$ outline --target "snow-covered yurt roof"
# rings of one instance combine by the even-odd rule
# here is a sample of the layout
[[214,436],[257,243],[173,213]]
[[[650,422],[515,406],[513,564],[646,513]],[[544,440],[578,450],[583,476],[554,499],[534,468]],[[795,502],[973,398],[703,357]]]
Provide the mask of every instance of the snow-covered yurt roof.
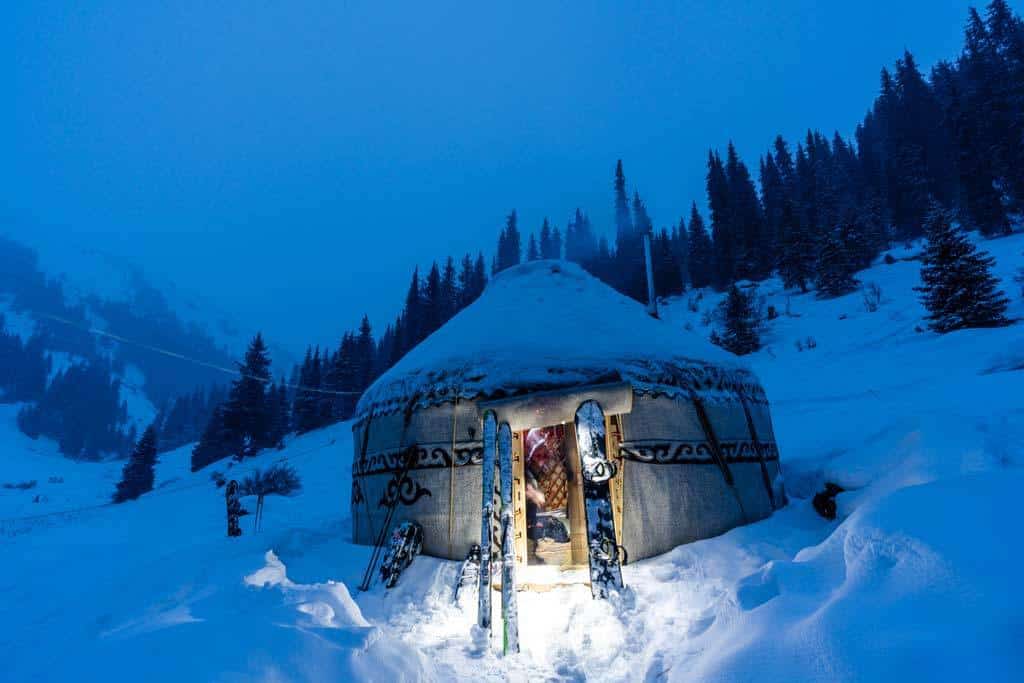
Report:
[[754,399],[764,395],[754,375],[726,352],[710,344],[701,333],[685,330],[648,316],[643,306],[619,293],[571,262],[540,260],[513,267],[495,276],[478,299],[421,343],[369,387],[355,410],[358,418],[465,399],[504,398],[532,392],[611,382],[627,382],[638,392],[675,395],[695,390],[706,396],[741,387]]

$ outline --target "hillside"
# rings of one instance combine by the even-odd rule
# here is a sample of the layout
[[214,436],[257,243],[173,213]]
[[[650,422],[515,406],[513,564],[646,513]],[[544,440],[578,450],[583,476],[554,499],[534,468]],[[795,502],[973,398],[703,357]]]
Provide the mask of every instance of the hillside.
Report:
[[[25,442],[2,436],[18,479],[37,479],[35,490],[0,489],[0,532],[15,561],[0,564],[0,654],[8,680],[495,680],[499,679],[724,681],[861,680],[1013,680],[1024,667],[1019,645],[1024,602],[1015,586],[1021,560],[1014,502],[1024,481],[1024,395],[1024,325],[937,335],[922,328],[916,244],[858,274],[862,281],[878,283],[884,296],[877,312],[866,312],[859,292],[833,300],[789,294],[771,279],[759,289],[781,315],[767,324],[766,348],[748,358],[768,391],[791,504],[772,518],[623,568],[628,591],[616,601],[593,601],[584,586],[520,595],[522,654],[504,660],[473,641],[474,603],[451,604],[456,564],[420,557],[393,591],[355,592],[370,550],[349,543],[350,424],[340,424],[291,439],[283,451],[267,452],[230,469],[232,477],[285,458],[300,472],[305,490],[294,499],[268,498],[263,530],[255,534],[247,517],[242,539],[224,538],[224,500],[208,478],[225,463],[189,473],[187,447],[161,455],[156,490],[131,503],[31,519],[10,518],[104,503],[113,489],[111,465],[61,462],[59,471],[43,440],[35,444],[45,452],[27,452]],[[1024,319],[1024,301],[1011,277],[1024,263],[1024,234],[982,243],[997,259],[997,272],[1013,299],[1010,316]],[[705,291],[664,302],[662,318],[706,336],[702,321],[719,296]],[[828,523],[812,510],[809,498],[826,480],[841,484],[838,521]],[[82,495],[45,506],[30,501],[40,491],[55,501],[72,476]]]

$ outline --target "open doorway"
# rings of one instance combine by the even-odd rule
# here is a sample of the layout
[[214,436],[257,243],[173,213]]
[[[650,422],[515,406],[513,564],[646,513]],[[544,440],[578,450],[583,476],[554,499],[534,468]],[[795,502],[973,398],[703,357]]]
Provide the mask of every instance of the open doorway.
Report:
[[571,426],[556,425],[526,430],[523,434],[527,565],[568,569],[586,562],[586,531],[578,460]]

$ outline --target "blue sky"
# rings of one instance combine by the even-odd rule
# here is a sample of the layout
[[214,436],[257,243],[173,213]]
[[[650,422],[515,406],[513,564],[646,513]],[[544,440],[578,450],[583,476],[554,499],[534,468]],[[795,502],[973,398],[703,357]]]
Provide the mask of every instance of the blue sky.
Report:
[[810,126],[850,135],[877,90],[878,72],[909,48],[924,68],[958,53],[969,2],[542,3],[498,8],[465,3],[292,2],[94,2],[24,3],[8,8],[0,36],[5,54],[0,73],[10,104],[0,109],[5,151],[0,166],[0,231],[41,231],[50,239],[71,240],[110,252],[210,299],[243,321],[294,347],[331,340],[367,311],[379,328],[398,311],[412,266],[467,251],[490,253],[506,212],[516,207],[525,230],[537,229],[545,214],[561,227],[577,205],[589,212],[600,230],[610,227],[612,171],[621,156],[630,184],[641,191],[658,227],[675,222],[695,198],[702,207],[706,149],[733,141],[752,169],[777,132],[794,141]]

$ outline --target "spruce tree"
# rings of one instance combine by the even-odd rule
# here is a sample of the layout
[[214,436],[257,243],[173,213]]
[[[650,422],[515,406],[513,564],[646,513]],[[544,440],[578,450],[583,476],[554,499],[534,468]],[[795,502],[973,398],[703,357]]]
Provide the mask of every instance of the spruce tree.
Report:
[[152,490],[154,483],[154,467],[157,461],[157,449],[156,424],[151,424],[144,432],[142,436],[135,445],[128,462],[123,468],[121,481],[116,485],[116,490],[113,496],[113,502],[118,503],[137,498],[144,493]]
[[440,327],[443,321],[445,303],[442,296],[441,276],[436,260],[432,265],[422,290],[422,318],[421,339],[426,338]]
[[771,241],[766,234],[762,209],[749,171],[736,152],[734,145],[730,142],[727,149],[726,175],[729,201],[728,230],[736,246],[734,268],[735,277],[739,279],[762,279],[768,276],[773,266],[772,249]]
[[1009,323],[1005,315],[1008,299],[999,288],[999,280],[989,272],[995,260],[985,252],[978,252],[963,232],[953,227],[949,213],[940,207],[933,206],[926,221],[927,243],[921,270],[922,286],[915,288],[921,295],[921,300],[928,312],[929,327],[941,334],[962,328],[1002,326]]
[[[440,320],[441,324],[446,323],[457,312],[459,305],[459,290],[454,260],[450,255],[446,261],[440,283]],[[367,326],[370,324],[364,316]]]
[[597,243],[588,219],[581,209],[577,208],[572,219],[568,223],[564,240],[565,246],[565,260],[586,264],[595,258],[597,250]]
[[858,282],[854,276],[855,266],[839,229],[835,229],[825,238],[820,248],[815,268],[815,283],[819,298],[830,298],[844,295],[856,289]]
[[695,202],[693,202],[691,208],[689,227],[690,248],[688,262],[688,268],[692,287],[697,288],[711,286],[714,280],[713,246]]
[[631,219],[629,202],[626,187],[626,180],[624,174],[622,162],[620,158],[616,165],[614,183],[614,211],[616,231],[616,246],[620,247],[631,239],[634,231],[634,227]]
[[545,217],[540,231],[539,240],[536,246],[539,258],[545,259],[556,258],[552,253],[552,233],[548,218]]
[[420,280],[417,266],[414,270],[406,296],[405,304],[401,316],[401,327],[402,337],[400,341],[402,355],[416,345],[423,337],[421,333],[423,325],[422,302],[420,290]]
[[735,264],[735,236],[731,234],[729,195],[729,188],[724,166],[718,154],[712,151],[708,155],[708,170],[706,180],[706,186],[711,216],[711,239],[713,248],[712,259],[712,285],[719,289],[724,288],[734,280]]
[[720,305],[718,312],[723,329],[721,333],[713,332],[711,338],[712,342],[737,355],[746,355],[759,349],[761,345],[759,332],[760,318],[756,303],[756,291],[744,293],[735,283],[729,287],[726,298]]
[[529,237],[526,258],[527,261],[535,261],[540,258],[540,254],[537,242],[532,231]]
[[225,425],[234,432],[244,446],[237,454],[241,458],[269,445],[268,436],[270,425],[270,413],[267,406],[266,389],[271,377],[268,351],[261,334],[257,333],[250,343],[243,362],[238,365],[240,377],[233,382],[224,417]]
[[519,264],[521,260],[521,239],[517,224],[517,216],[516,211],[512,210],[506,219],[506,224],[500,235],[497,255],[493,270],[496,273]]
[[671,237],[671,242],[673,257],[678,273],[679,280],[681,291],[685,290],[686,284],[690,281],[689,270],[689,264],[690,244],[689,235],[686,226],[685,218],[680,218],[678,226],[674,228]]

